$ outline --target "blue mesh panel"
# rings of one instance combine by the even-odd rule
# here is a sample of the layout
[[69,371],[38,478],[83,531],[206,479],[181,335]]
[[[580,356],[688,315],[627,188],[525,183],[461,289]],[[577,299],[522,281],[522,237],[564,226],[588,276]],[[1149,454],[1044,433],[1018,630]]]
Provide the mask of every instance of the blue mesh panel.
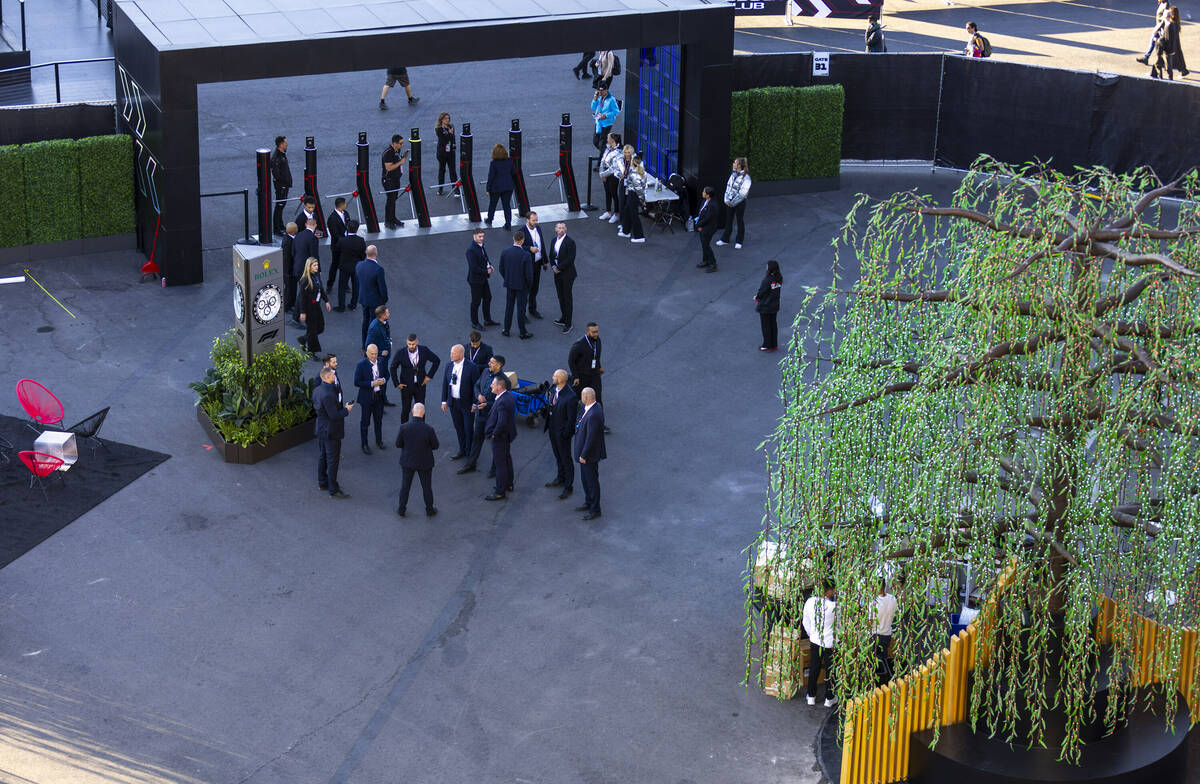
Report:
[[662,181],[678,170],[680,85],[682,73],[679,45],[641,49],[639,59],[639,88],[637,134],[637,148],[642,155],[647,171]]

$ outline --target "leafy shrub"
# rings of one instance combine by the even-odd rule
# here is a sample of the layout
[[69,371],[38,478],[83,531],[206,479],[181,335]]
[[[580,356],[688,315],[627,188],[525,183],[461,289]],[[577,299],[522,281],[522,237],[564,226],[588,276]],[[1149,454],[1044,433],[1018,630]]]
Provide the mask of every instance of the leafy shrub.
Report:
[[22,145],[21,150],[24,161],[24,202],[28,225],[29,243],[44,243],[75,239],[81,236],[81,211],[78,149],[75,140],[53,140]]
[[77,143],[79,159],[82,236],[92,237],[132,233],[135,229],[134,194],[134,167],[131,138],[126,135],[108,135],[80,139]]
[[746,156],[755,179],[762,181],[835,177],[840,171],[841,141],[845,91],[841,85],[819,85],[808,87],[766,87],[732,93],[731,105],[731,157]]
[[748,145],[749,117],[749,97],[746,91],[733,92],[731,96],[730,151],[730,160],[739,157],[749,157]]
[[748,158],[755,178],[765,180],[784,180],[792,178],[795,137],[796,109],[796,88],[786,87],[766,87],[749,90]]
[[794,140],[795,146],[792,177],[796,179],[835,177],[840,173],[841,139],[845,96],[843,86],[838,84],[804,87],[797,90],[795,131]]
[[24,165],[19,145],[11,146],[0,146],[0,204],[7,205],[5,217],[0,222],[0,247],[13,247],[28,244],[28,226],[25,208]]

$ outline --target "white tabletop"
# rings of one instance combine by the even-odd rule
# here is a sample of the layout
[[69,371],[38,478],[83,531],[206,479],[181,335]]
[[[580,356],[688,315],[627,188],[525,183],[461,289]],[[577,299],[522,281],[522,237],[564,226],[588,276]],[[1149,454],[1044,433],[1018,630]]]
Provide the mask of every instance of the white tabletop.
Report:
[[653,176],[647,173],[646,178],[647,182],[644,201],[648,204],[655,202],[679,200],[679,195],[670,189],[663,183]]

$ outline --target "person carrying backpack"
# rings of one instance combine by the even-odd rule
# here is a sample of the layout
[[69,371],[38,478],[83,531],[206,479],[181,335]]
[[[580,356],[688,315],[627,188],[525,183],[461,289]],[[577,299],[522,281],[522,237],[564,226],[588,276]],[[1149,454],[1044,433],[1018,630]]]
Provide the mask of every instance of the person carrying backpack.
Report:
[[883,53],[887,52],[884,36],[882,31],[883,27],[879,21],[879,14],[873,13],[869,16],[868,23],[868,27],[865,33],[865,44],[867,52],[879,53]]
[[964,52],[965,56],[986,58],[992,56],[992,48],[990,43],[986,37],[979,33],[976,23],[972,21],[966,24],[966,30],[968,33],[968,42],[965,48]]

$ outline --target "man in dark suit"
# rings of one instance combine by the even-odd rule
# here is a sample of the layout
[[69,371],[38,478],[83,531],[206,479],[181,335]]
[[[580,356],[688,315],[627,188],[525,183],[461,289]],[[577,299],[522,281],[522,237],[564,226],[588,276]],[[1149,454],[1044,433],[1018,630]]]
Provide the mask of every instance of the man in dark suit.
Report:
[[344,197],[339,197],[335,200],[334,211],[329,216],[326,222],[326,226],[330,240],[331,258],[326,284],[327,293],[332,294],[335,289],[335,283],[341,270],[340,257],[340,243],[347,230],[346,201]]
[[563,334],[569,333],[572,329],[573,309],[573,285],[577,276],[575,261],[576,245],[573,239],[567,235],[566,223],[560,222],[555,225],[555,237],[547,250],[547,258],[554,275],[554,282],[560,308],[560,317],[552,323],[560,326]]
[[301,200],[299,209],[294,219],[298,226],[304,226],[310,219],[315,221],[317,218],[316,212],[315,199],[311,196],[304,196]]
[[320,489],[329,491],[331,498],[349,498],[348,494],[343,493],[338,483],[337,476],[340,460],[341,442],[344,436],[344,422],[355,403],[338,404],[338,394],[333,383],[336,375],[331,367],[323,367],[320,374],[321,382],[313,392],[313,404],[317,414],[315,429],[319,447],[318,476],[318,485]]
[[293,313],[296,305],[298,286],[298,280],[293,268],[294,244],[295,236],[298,232],[298,226],[293,222],[288,222],[281,241],[281,262],[283,267],[285,292],[284,297],[284,303],[285,309],[289,314]]
[[703,190],[703,202],[695,223],[695,228],[699,235],[699,239],[702,249],[702,260],[696,267],[704,268],[706,272],[715,272],[717,268],[716,259],[710,243],[718,228],[718,207],[713,203],[714,189],[710,186],[706,186]]
[[[492,381],[501,374],[506,359],[500,355],[493,355],[489,360],[487,367],[482,369],[474,388],[474,401],[472,407],[473,417],[473,428],[470,452],[467,463],[455,473],[463,474],[475,471],[485,438],[485,430],[495,396],[492,390]],[[494,461],[488,475],[492,478],[497,470]]]
[[[357,264],[365,258],[366,246],[365,239],[357,234],[360,225],[356,219],[348,218],[346,224],[346,233],[339,242],[339,261],[338,306],[333,310],[343,313],[346,309],[346,293],[349,286],[351,293],[349,308],[353,310],[357,307],[359,295],[359,286],[356,271]],[[332,297],[332,289],[327,292]]]
[[513,245],[503,251],[500,260],[500,270],[506,291],[505,317],[502,334],[506,337],[510,335],[514,306],[517,310],[517,318],[521,339],[531,338],[532,334],[526,330],[526,311],[528,291],[533,277],[533,266],[531,256],[524,248],[525,232],[518,230],[513,236]]
[[401,450],[400,463],[402,470],[402,480],[397,514],[404,518],[414,472],[419,476],[426,508],[426,515],[431,517],[437,514],[432,491],[431,475],[435,462],[435,452],[440,447],[435,430],[425,422],[425,406],[421,403],[415,403],[412,408],[412,418],[399,427],[395,445]]
[[506,492],[513,489],[513,470],[511,456],[511,444],[517,434],[515,419],[515,400],[510,392],[508,379],[502,375],[498,375],[493,378],[491,390],[495,397],[487,420],[484,435],[492,441],[493,458],[496,468],[496,478],[493,492],[484,500],[500,500],[506,498]]
[[466,350],[467,358],[479,367],[481,373],[488,365],[488,363],[494,353],[492,347],[488,344],[482,342],[481,335],[478,331],[473,330],[469,334],[469,345]]
[[[288,145],[286,137],[281,135],[275,138],[275,148],[270,155],[269,163],[273,184],[274,193],[273,230],[277,233],[284,234],[283,212],[289,191],[293,184],[292,176],[286,154]],[[285,260],[291,258],[285,255]]]
[[[585,329],[585,335],[571,346],[568,358],[568,367],[573,379],[573,385],[580,394],[584,387],[591,387],[595,392],[598,402],[602,402],[602,377],[604,370],[601,361],[602,348],[598,326],[593,322],[589,322]],[[605,432],[610,432],[606,427]]]
[[582,391],[580,398],[583,410],[579,415],[574,442],[574,455],[580,465],[580,477],[585,491],[585,504],[576,507],[575,511],[586,511],[585,520],[601,517],[600,494],[598,467],[599,461],[606,458],[604,428],[604,415],[602,406],[597,402],[595,391],[589,387],[585,387]]
[[[393,344],[390,334],[390,311],[386,305],[380,305],[375,308],[375,316],[368,328],[366,339],[368,344],[374,343],[379,351],[380,365],[386,370],[392,357]],[[389,401],[387,397],[387,385],[381,387],[383,407],[394,407],[396,404]]]
[[426,398],[425,386],[433,379],[442,360],[427,347],[420,345],[416,333],[408,335],[406,348],[395,350],[390,366],[390,373],[394,385],[401,390],[402,422],[407,421],[413,403],[417,402],[424,403]]
[[572,438],[577,417],[578,399],[568,383],[568,373],[560,368],[553,373],[554,386],[547,394],[549,410],[545,428],[547,432],[557,464],[557,475],[553,481],[546,483],[546,487],[564,487],[558,498],[565,499],[573,493],[574,461],[572,457]]
[[[302,227],[296,234],[292,243],[292,272],[294,280],[298,281],[302,276],[308,258],[319,258],[319,244],[315,235],[316,219],[309,219]],[[297,310],[299,307],[298,298],[293,292],[293,298]]]
[[[484,230],[480,228],[473,232],[473,241],[467,250],[466,255],[468,266],[468,281],[471,292],[470,314],[472,326],[477,330],[482,331],[485,325],[492,326],[498,324],[492,318],[490,308],[492,299],[489,277],[493,270],[484,247]],[[482,303],[483,323],[479,319],[479,308]]]
[[527,304],[529,316],[536,319],[542,319],[542,315],[537,311],[537,296],[540,285],[541,270],[549,266],[546,254],[546,245],[541,230],[538,226],[538,214],[532,210],[527,213],[524,232],[525,236],[523,247],[530,255],[532,263],[532,279],[529,285],[529,291]]
[[379,356],[376,344],[368,344],[365,350],[365,358],[359,361],[355,370],[354,384],[358,389],[357,401],[362,407],[360,424],[361,448],[364,454],[370,455],[371,451],[368,444],[368,432],[370,421],[374,419],[375,438],[377,447],[382,451],[385,447],[382,438],[383,397],[382,392],[387,380],[387,375],[385,367]]
[[444,372],[441,404],[443,412],[448,412],[452,419],[458,439],[458,452],[450,458],[456,460],[467,456],[471,448],[472,424],[472,404],[474,400],[474,387],[479,375],[479,366],[465,357],[465,349],[460,343],[451,347],[450,360]]
[[362,340],[365,347],[367,333],[370,321],[374,318],[375,309],[380,305],[388,304],[388,293],[385,274],[383,269],[377,260],[377,248],[373,244],[366,248],[365,259],[356,266],[356,276],[359,286],[359,301],[362,308]]

